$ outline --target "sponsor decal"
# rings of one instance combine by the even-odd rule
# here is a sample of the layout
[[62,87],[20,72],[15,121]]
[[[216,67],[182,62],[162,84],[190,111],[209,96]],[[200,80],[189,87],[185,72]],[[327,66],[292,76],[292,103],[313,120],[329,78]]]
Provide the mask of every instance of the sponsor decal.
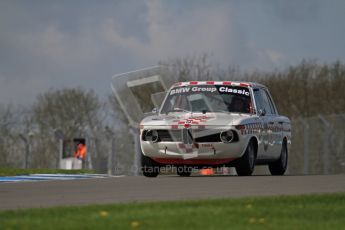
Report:
[[198,85],[225,85],[240,86],[247,87],[251,86],[251,84],[246,82],[240,82],[222,81],[192,81],[188,82],[179,82],[174,85],[177,86],[181,86]]
[[261,131],[263,127],[261,123],[248,123],[250,124],[245,124],[244,127],[246,128],[242,129],[241,128],[241,133],[242,135],[251,134],[256,134],[261,132],[259,131]]
[[184,88],[179,88],[173,89],[170,91],[170,95],[185,93],[188,93],[189,92],[191,88],[187,87],[182,87]]
[[206,126],[201,124],[206,122],[206,121],[211,119],[213,117],[201,116],[197,116],[195,117],[191,117],[183,119],[179,119],[173,120],[173,124],[171,126],[172,129],[178,129],[180,125],[181,128],[190,128],[192,124],[193,125],[197,125],[195,127],[199,129],[204,129],[205,127]]
[[220,87],[219,90],[219,92],[224,93],[230,93],[243,95],[248,96],[250,96],[249,91],[248,91],[244,89],[240,89],[228,87]]
[[254,134],[258,133],[263,130],[269,130],[273,132],[279,132],[286,131],[281,124],[275,124],[273,125],[265,123],[264,124],[258,123],[251,123],[247,124],[244,124],[245,128],[241,130],[241,134]]
[[270,139],[268,133],[271,132],[275,133],[284,131],[283,126],[280,124],[269,124],[266,122],[262,123],[256,123],[244,124],[245,128],[241,130],[241,134],[243,135],[252,134],[261,134],[262,142],[263,140],[264,151],[267,151],[269,147],[269,143]]
[[199,149],[199,145],[196,143],[190,144],[178,143],[177,146],[178,149],[181,150],[186,153],[193,153],[193,151]]
[[191,87],[185,87],[175,88],[170,91],[169,95],[181,94],[193,92],[197,93],[199,92],[203,92],[216,93],[214,92],[221,93],[227,93],[241,95],[247,96],[249,97],[250,95],[249,90],[246,88],[241,87],[223,86],[215,86],[217,87],[211,86],[193,86]]
[[213,88],[207,87],[192,87],[191,90],[192,88],[192,92],[209,92],[213,93],[213,92],[217,91],[217,89],[212,87]]

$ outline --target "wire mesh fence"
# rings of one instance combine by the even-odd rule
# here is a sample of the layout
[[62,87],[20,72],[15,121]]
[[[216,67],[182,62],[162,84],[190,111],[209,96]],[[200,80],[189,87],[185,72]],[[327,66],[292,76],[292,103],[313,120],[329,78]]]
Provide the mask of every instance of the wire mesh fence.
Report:
[[[288,174],[292,175],[301,174],[332,174],[345,173],[345,115],[342,114],[324,116],[320,115],[308,118],[298,118],[292,120],[292,143],[289,158]],[[99,130],[92,134],[85,132],[80,132],[78,137],[86,139],[88,156],[86,160],[85,168],[94,169],[96,172],[120,175],[138,175],[138,159],[135,155],[135,148],[138,148],[136,137],[137,132],[131,131],[127,127],[112,132],[105,130]],[[1,154],[0,163],[0,167],[37,168],[55,168],[59,167],[59,156],[60,146],[59,141],[53,133],[43,135],[39,134],[22,135],[22,137],[0,137],[0,148]],[[63,155],[73,157],[74,147],[65,145]],[[267,170],[258,170],[259,174],[267,173]]]
[[339,114],[337,115],[331,115],[325,116],[319,115],[311,118],[297,119],[292,120],[293,131],[292,136],[292,147],[290,152],[289,173],[292,174],[328,174],[345,173],[345,114]]
[[[315,117],[292,119],[292,144],[289,156],[289,161],[288,174],[292,175],[301,174],[332,174],[345,173],[345,115],[343,114],[325,116],[319,115]],[[129,133],[124,133],[121,135],[108,137],[102,141],[111,141],[112,144],[108,144],[106,152],[111,156],[105,157],[102,161],[111,160],[111,163],[103,163],[99,170],[111,172],[113,174],[125,174],[136,175],[138,163],[135,157],[135,148],[133,136]],[[122,141],[125,139],[127,142]],[[103,167],[109,167],[106,169]],[[269,171],[264,171],[265,173]]]

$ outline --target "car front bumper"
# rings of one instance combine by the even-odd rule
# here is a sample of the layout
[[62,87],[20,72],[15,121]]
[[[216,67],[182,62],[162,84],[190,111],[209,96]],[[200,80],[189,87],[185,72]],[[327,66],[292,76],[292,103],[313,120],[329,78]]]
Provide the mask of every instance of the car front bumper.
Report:
[[222,164],[233,160],[241,157],[244,153],[246,145],[246,141],[243,139],[234,143],[210,142],[189,144],[185,144],[182,142],[159,142],[155,143],[148,141],[141,141],[141,145],[142,153],[147,156],[160,163],[167,164],[186,164]]

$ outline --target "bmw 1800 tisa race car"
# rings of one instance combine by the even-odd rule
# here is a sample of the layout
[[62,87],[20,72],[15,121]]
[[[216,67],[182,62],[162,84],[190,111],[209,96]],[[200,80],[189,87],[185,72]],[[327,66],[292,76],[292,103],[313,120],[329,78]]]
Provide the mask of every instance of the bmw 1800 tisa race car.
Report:
[[287,169],[288,154],[291,142],[291,126],[290,121],[287,117],[279,115],[268,89],[264,85],[249,82],[209,81],[176,82],[169,90],[159,110],[154,115],[144,118],[140,124],[140,139],[142,154],[142,167],[143,175],[149,177],[156,177],[159,173],[162,166],[176,166],[178,176],[190,176],[192,168],[217,167],[235,167],[237,174],[241,176],[252,175],[255,165],[268,165],[271,175],[283,175]]

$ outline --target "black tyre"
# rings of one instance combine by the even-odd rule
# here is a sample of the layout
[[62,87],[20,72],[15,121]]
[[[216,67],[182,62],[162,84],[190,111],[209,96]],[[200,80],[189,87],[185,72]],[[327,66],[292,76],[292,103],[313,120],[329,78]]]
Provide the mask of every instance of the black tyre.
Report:
[[284,175],[285,172],[287,168],[288,160],[288,154],[287,145],[285,141],[284,141],[282,146],[281,153],[281,154],[278,160],[274,161],[274,162],[269,164],[269,170],[272,176],[273,175]]
[[141,162],[142,168],[142,172],[145,177],[157,177],[160,171],[160,169],[159,165],[150,158],[146,156],[142,155]]
[[191,167],[183,166],[179,166],[175,169],[177,170],[177,175],[181,176],[182,177],[188,177],[190,176],[192,172],[192,168]]
[[250,141],[244,154],[238,161],[235,166],[236,171],[239,176],[251,176],[254,170],[255,164],[256,159],[255,146],[253,141]]

